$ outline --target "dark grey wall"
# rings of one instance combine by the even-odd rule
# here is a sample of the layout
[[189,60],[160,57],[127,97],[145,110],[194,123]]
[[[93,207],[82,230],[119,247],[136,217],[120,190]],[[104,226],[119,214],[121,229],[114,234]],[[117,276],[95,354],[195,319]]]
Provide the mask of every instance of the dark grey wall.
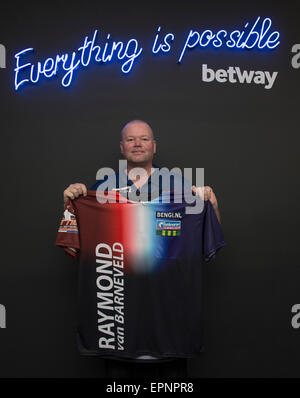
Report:
[[[205,167],[205,183],[215,190],[222,215],[222,225],[228,244],[215,262],[204,266],[206,350],[201,359],[189,361],[190,376],[199,377],[298,377],[300,365],[300,330],[291,327],[291,306],[300,302],[299,282],[300,276],[298,252],[299,220],[299,90],[300,70],[291,67],[292,45],[300,42],[300,7],[294,2],[282,2],[282,6],[275,6],[273,2],[230,2],[182,2],[181,7],[172,2],[142,4],[86,1],[79,4],[54,2],[45,4],[1,5],[1,42],[7,48],[7,68],[0,70],[1,90],[1,238],[0,303],[6,306],[7,329],[0,329],[0,377],[100,377],[103,365],[100,359],[79,358],[76,345],[77,265],[54,246],[59,221],[62,214],[62,192],[71,182],[82,182],[90,187],[100,166],[117,167],[119,156],[119,131],[124,123],[134,118],[147,120],[153,127],[158,140],[156,163],[168,167]],[[86,34],[91,35],[96,27],[101,32],[114,34],[116,38],[137,37],[143,43],[144,53],[129,75],[122,74],[118,63],[103,66],[92,65],[75,73],[73,85],[66,89],[61,87],[58,79],[43,79],[39,85],[27,86],[16,92],[13,86],[14,53],[33,46],[39,59],[77,48]],[[273,27],[281,32],[281,44],[274,51],[191,50],[181,65],[175,63],[185,35],[190,28],[237,26],[258,16],[273,18]],[[272,90],[256,84],[205,83],[201,81],[201,66],[204,62],[214,69],[236,66],[248,70],[279,71]],[[176,34],[173,54],[154,57],[150,50],[155,31],[159,25]]]

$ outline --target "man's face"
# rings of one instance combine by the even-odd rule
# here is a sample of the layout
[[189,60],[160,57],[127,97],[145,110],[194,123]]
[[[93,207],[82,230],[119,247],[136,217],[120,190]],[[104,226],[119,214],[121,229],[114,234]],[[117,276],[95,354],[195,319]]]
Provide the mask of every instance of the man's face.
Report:
[[145,123],[135,122],[130,124],[123,130],[122,139],[120,143],[121,152],[127,161],[138,166],[143,166],[152,165],[152,158],[156,151],[156,143],[153,137],[152,131],[149,126]]

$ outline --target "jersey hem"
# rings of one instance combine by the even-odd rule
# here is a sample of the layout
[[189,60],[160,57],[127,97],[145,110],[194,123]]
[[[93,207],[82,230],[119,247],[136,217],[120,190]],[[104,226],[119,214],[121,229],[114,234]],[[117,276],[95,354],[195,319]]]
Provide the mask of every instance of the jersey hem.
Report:
[[223,247],[227,245],[227,243],[226,241],[222,241],[213,248],[207,252],[209,253],[204,257],[204,261],[207,262],[208,262],[212,259],[215,259],[216,257],[217,251]]
[[107,354],[96,352],[98,351],[91,351],[87,352],[79,350],[80,356],[87,357],[98,357],[104,359],[111,359],[121,361],[132,362],[143,363],[147,362],[148,363],[166,362],[171,361],[178,359],[194,359],[200,357],[204,351],[204,346],[202,346],[200,350],[197,354],[173,354],[165,353],[164,355],[150,352],[139,354],[134,355],[150,355],[156,358],[143,359],[134,357],[131,355],[127,356],[128,354],[121,355],[111,354],[107,353]]

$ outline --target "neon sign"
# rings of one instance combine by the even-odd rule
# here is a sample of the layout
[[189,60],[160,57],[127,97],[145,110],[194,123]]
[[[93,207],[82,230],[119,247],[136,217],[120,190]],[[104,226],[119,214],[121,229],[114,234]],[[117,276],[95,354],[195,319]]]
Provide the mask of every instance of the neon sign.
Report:
[[[112,61],[114,56],[121,60],[125,60],[122,65],[121,69],[123,73],[127,73],[131,70],[136,58],[140,55],[142,51],[136,39],[130,39],[126,44],[121,41],[109,43],[110,34],[107,35],[107,41],[102,49],[99,45],[95,45],[98,30],[94,30],[93,40],[89,40],[86,36],[82,46],[78,48],[77,52],[73,51],[71,55],[69,54],[57,55],[53,58],[48,58],[43,62],[39,62],[35,65],[30,63],[20,64],[20,58],[33,51],[33,48],[27,48],[14,55],[16,59],[15,78],[15,89],[17,89],[26,82],[37,83],[42,76],[49,78],[57,74],[59,68],[65,72],[61,82],[64,87],[68,87],[72,82],[74,71],[80,67],[87,67],[90,63],[93,55],[93,60],[99,63],[106,63]],[[27,71],[27,78],[20,80],[20,73]]]
[[[98,33],[97,28],[94,32],[92,39],[86,36],[81,47],[70,53],[58,54],[43,61],[39,61],[35,64],[28,61],[35,48],[29,47],[15,54],[16,63],[14,71],[15,75],[14,80],[15,90],[26,84],[35,84],[39,82],[41,78],[49,78],[60,75],[62,87],[68,87],[72,83],[75,70],[88,67],[91,62],[103,64],[118,60],[122,62],[121,71],[125,74],[129,73],[143,50],[137,39],[131,38],[127,42],[110,40],[110,34],[106,35],[106,40],[103,46],[96,44]],[[278,31],[271,32],[271,28],[272,22],[270,18],[266,18],[260,22],[261,17],[258,17],[252,25],[247,22],[244,26],[244,30],[235,30],[228,32],[227,30],[221,29],[214,33],[211,29],[206,29],[201,32],[190,30],[186,38],[177,63],[181,63],[187,51],[196,47],[202,48],[211,46],[217,48],[223,47],[240,49],[244,50],[257,49],[275,49],[280,43],[279,39],[280,35]],[[151,53],[156,54],[160,53],[167,54],[172,51],[172,45],[175,39],[175,35],[171,32],[162,35],[161,27],[158,27],[154,40]]]

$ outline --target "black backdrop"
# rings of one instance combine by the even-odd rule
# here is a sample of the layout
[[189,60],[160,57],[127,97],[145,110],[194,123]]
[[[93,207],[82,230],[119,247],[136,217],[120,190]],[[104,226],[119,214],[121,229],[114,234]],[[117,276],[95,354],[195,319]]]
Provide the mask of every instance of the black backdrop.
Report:
[[[76,345],[77,265],[54,246],[58,224],[63,211],[62,192],[72,182],[94,183],[97,170],[103,166],[117,168],[119,157],[119,131],[125,122],[135,118],[147,120],[153,128],[159,142],[155,163],[170,167],[205,167],[205,183],[213,188],[217,196],[222,216],[222,225],[228,244],[214,263],[204,265],[204,302],[206,351],[201,358],[189,361],[189,375],[195,377],[298,377],[300,366],[300,330],[291,326],[291,307],[300,301],[299,285],[300,275],[298,253],[299,211],[298,157],[299,147],[299,86],[300,70],[291,66],[291,47],[300,41],[300,6],[286,1],[277,7],[273,2],[229,2],[209,2],[138,2],[72,2],[28,3],[18,6],[1,4],[1,42],[6,48],[6,68],[0,70],[1,88],[1,238],[0,303],[6,307],[7,327],[0,330],[0,377],[101,377],[104,362],[96,358],[80,358]],[[58,78],[44,79],[37,85],[28,85],[14,91],[14,53],[33,46],[38,60],[76,49],[87,34],[90,38],[95,28],[102,34],[111,33],[116,39],[138,37],[145,51],[128,75],[121,74],[119,62],[92,66],[75,72],[73,85],[63,89]],[[273,28],[280,32],[280,45],[272,51],[246,51],[202,49],[189,51],[181,65],[177,65],[178,54],[189,29],[237,27],[258,16],[273,18]],[[279,71],[272,90],[256,84],[206,83],[201,80],[201,67],[204,63],[215,70],[237,65],[243,70]],[[174,46],[169,55],[151,55],[151,45],[158,26],[175,34]]]

